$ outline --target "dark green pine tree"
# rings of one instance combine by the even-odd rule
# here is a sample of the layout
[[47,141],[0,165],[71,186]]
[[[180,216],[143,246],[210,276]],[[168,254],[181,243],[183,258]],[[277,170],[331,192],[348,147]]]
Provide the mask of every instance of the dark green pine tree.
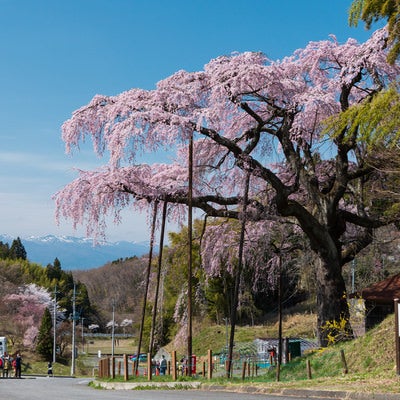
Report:
[[5,259],[9,258],[10,248],[8,243],[3,243],[1,240],[0,242],[0,259]]
[[22,243],[20,238],[19,237],[16,239],[14,239],[10,248],[10,258],[17,259],[21,259],[26,260],[27,256],[27,255],[26,251]]
[[46,272],[47,276],[50,280],[54,280],[58,282],[61,278],[62,277],[62,273],[61,264],[58,258],[55,258],[53,265],[52,264],[48,264],[46,268]]
[[36,348],[37,353],[44,359],[48,361],[52,361],[53,344],[52,321],[51,315],[49,310],[50,309],[46,308],[42,318],[41,325],[39,330],[38,339],[37,343]]

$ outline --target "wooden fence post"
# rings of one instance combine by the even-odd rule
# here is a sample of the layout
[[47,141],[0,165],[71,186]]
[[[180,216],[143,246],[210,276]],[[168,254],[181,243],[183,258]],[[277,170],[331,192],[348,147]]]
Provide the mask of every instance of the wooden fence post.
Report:
[[312,379],[312,375],[311,366],[310,360],[308,360],[306,361],[307,371],[307,375],[308,379],[312,380],[310,379]]
[[276,365],[276,381],[279,382],[280,380],[280,364],[279,360],[277,360]]
[[125,354],[123,355],[124,371],[124,380],[127,381],[128,381],[129,377],[129,372],[128,370],[129,366],[128,362],[128,358],[127,354]]
[[109,378],[110,376],[110,359],[108,358],[104,358],[103,361],[103,375],[105,378]]
[[341,354],[341,358],[343,370],[343,373],[346,374],[348,373],[348,369],[346,360],[344,351],[342,348],[340,352]]
[[172,362],[172,377],[173,381],[176,381],[177,379],[177,374],[176,351],[172,351],[171,364]]
[[148,381],[151,381],[152,379],[152,360],[151,355],[149,352],[147,355],[147,371]]
[[242,380],[245,380],[246,371],[247,363],[246,361],[243,362],[242,371]]
[[207,356],[208,364],[208,373],[207,377],[209,381],[210,380],[212,379],[213,369],[213,363],[212,350],[210,349],[209,348]]

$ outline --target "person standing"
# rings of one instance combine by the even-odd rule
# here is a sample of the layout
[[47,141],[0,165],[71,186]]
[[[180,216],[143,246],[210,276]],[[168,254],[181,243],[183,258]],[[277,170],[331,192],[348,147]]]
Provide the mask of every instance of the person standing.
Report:
[[8,376],[10,365],[10,359],[7,353],[4,353],[3,370],[3,378],[8,378],[9,374]]
[[164,355],[162,355],[162,357],[160,361],[160,375],[165,375],[166,373],[167,366],[167,362]]
[[20,353],[18,352],[15,359],[15,377],[17,378],[21,378],[21,377],[22,359]]

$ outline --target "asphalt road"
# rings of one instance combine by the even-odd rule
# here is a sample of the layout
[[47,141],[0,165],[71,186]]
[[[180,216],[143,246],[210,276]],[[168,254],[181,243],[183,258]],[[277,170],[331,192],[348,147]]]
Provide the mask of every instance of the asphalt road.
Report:
[[[104,390],[94,389],[88,386],[90,379],[68,378],[24,377],[21,379],[0,379],[0,397],[5,399],[20,400],[112,400],[122,400],[126,399],[133,400],[227,400],[299,400],[307,397],[298,397],[274,396],[263,394],[251,394],[195,390]],[[315,400],[323,400],[322,399],[312,398]]]

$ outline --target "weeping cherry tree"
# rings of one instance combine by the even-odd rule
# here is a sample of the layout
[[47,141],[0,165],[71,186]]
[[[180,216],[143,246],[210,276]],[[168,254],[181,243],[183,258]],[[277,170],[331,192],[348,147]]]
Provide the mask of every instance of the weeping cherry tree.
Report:
[[[55,195],[57,219],[71,219],[75,225],[85,224],[89,236],[105,235],[106,217],[111,213],[119,223],[121,209],[128,207],[136,211],[149,211],[155,201],[169,203],[169,219],[184,221],[188,203],[188,172],[187,147],[192,134],[194,143],[192,206],[211,217],[241,219],[241,210],[246,209],[246,221],[253,226],[257,241],[268,234],[268,223],[278,217],[297,226],[319,259],[316,264],[318,325],[321,344],[326,344],[328,331],[323,328],[329,320],[347,319],[349,314],[341,268],[372,242],[373,230],[393,221],[371,207],[371,197],[366,195],[365,185],[376,178],[376,170],[365,162],[369,150],[357,129],[342,126],[339,133],[325,129],[324,121],[329,117],[338,115],[355,105],[368,102],[395,79],[399,71],[398,65],[387,63],[387,31],[383,29],[375,32],[364,44],[351,39],[341,45],[333,36],[327,41],[312,42],[282,60],[271,61],[262,53],[245,52],[214,58],[199,72],[179,71],[159,82],[153,90],[132,89],[115,96],[96,95],[88,104],[77,110],[62,128],[62,136],[69,153],[88,137],[92,139],[95,152],[108,159],[101,169],[80,172],[78,177]],[[160,154],[164,151],[174,152],[173,160],[168,163],[138,164],[138,156],[151,152]],[[242,183],[249,172],[252,178],[244,208]],[[212,258],[216,248],[210,250],[209,259],[215,263],[220,261]]]

